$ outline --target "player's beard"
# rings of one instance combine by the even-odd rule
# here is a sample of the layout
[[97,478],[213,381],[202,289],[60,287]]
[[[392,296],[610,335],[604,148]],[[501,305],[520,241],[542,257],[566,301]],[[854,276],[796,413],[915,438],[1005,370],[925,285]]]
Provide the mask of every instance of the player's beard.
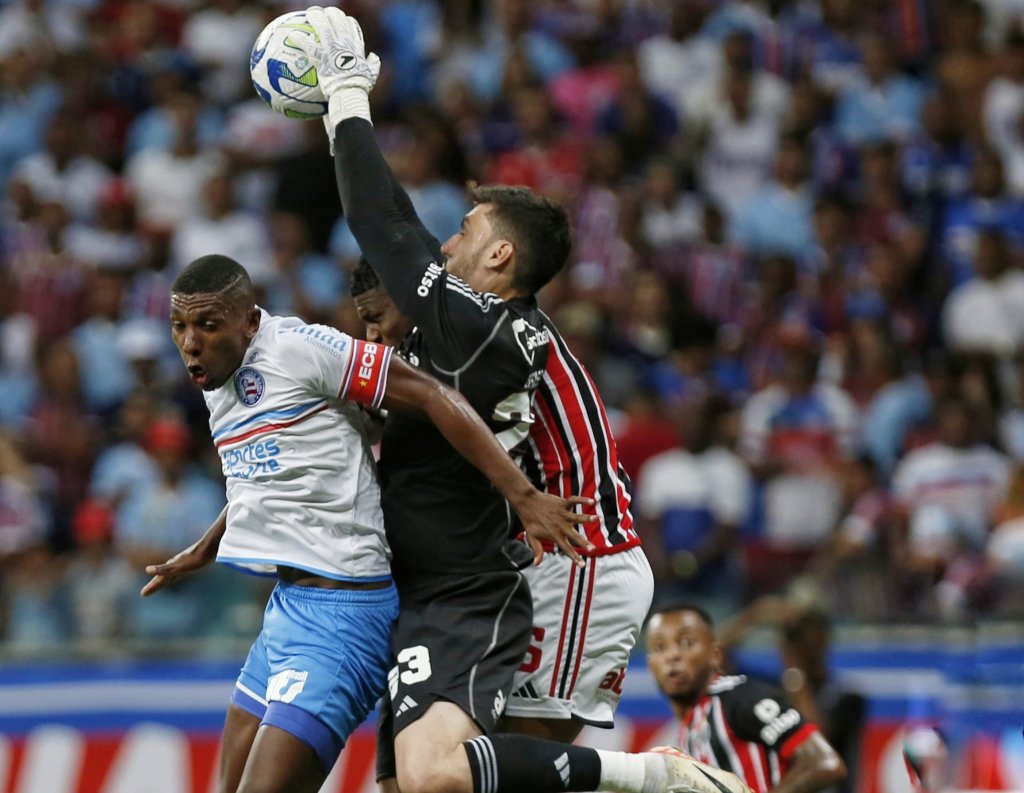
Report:
[[713,667],[709,666],[694,677],[693,684],[687,690],[675,693],[670,698],[677,705],[684,708],[691,708],[695,706],[706,693],[710,682],[716,671]]

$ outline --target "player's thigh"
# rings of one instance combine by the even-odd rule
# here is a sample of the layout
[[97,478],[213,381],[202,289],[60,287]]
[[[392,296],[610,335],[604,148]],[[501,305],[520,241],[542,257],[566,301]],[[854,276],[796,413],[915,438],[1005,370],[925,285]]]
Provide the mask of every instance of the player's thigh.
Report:
[[[653,595],[653,576],[645,555],[639,547],[615,554],[590,558],[584,568],[577,568],[564,556],[547,554],[541,565],[526,572],[534,598],[534,618],[531,646],[513,681],[513,691],[505,716],[511,718],[548,721],[573,720],[600,726],[611,726],[631,650],[637,641]],[[572,732],[573,728],[556,728],[560,735]]]
[[330,769],[325,769],[316,751],[305,741],[276,727],[264,724],[258,730],[238,788],[238,793],[318,793]]
[[572,718],[557,719],[551,718],[522,718],[505,716],[500,721],[497,728],[499,732],[530,736],[560,743],[572,743],[578,737],[584,726],[582,722]]
[[529,589],[521,572],[503,571],[472,576],[461,576],[430,591],[418,593],[416,598],[403,596],[402,608],[392,636],[395,664],[388,674],[388,692],[394,717],[393,732],[396,736],[416,722],[437,702],[456,704],[484,732],[490,731],[504,710],[509,696],[514,671],[521,662],[528,645],[532,606]]
[[[297,738],[315,751],[324,770],[330,771],[350,733],[366,719],[384,690],[390,658],[390,632],[397,609],[397,593],[391,588],[384,590],[330,590],[280,584],[272,597],[273,610],[268,610],[264,631],[267,637],[268,678],[266,686],[267,707],[263,722]],[[261,744],[257,740],[251,752],[258,753]]]
[[233,703],[229,705],[222,737],[220,763],[220,793],[236,793],[263,715],[257,715]]

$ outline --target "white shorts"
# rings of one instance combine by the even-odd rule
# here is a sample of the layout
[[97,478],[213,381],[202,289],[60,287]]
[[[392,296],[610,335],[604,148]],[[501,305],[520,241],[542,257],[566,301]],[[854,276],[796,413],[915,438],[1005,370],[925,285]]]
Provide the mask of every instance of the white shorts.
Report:
[[529,581],[534,607],[532,638],[527,657],[515,675],[505,715],[520,718],[573,719],[595,726],[611,728],[630,654],[638,639],[653,598],[654,585],[652,571],[642,548],[638,546],[619,553],[588,558],[585,568],[576,568],[565,555],[546,553],[539,566],[530,566],[523,571]]

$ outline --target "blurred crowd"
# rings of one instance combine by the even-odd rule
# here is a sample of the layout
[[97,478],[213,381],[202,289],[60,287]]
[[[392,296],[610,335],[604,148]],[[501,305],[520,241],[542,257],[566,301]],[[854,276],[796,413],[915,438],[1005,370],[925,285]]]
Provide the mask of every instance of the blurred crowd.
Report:
[[[571,266],[542,293],[542,302],[596,380],[609,408],[661,600],[686,597],[724,614],[775,591],[807,591],[843,620],[956,620],[1021,615],[1024,542],[1024,0],[353,0],[340,5],[357,17],[385,66],[372,98],[377,136],[425,223],[442,240],[459,228],[468,181],[526,184],[566,203],[576,231]],[[346,281],[360,253],[342,218],[323,126],[277,116],[255,96],[247,72],[251,44],[268,20],[304,4],[271,0],[6,0],[0,11],[0,651],[80,644],[252,635],[259,623],[264,583],[228,571],[210,572],[149,600],[138,597],[144,564],[162,561],[197,538],[224,506],[223,483],[200,396],[188,382],[166,332],[169,284],[191,258],[213,251],[233,256],[251,270],[265,308],[361,333]]]

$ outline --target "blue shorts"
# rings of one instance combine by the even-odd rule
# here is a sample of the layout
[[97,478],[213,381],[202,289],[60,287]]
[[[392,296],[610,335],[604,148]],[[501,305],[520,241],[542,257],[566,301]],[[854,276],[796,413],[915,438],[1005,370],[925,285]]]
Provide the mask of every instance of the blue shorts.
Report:
[[316,588],[279,582],[271,594],[264,616],[263,629],[251,649],[237,681],[230,701],[268,724],[292,734],[314,749],[326,771],[333,767],[350,733],[367,718],[385,689],[390,660],[390,633],[398,612],[398,596],[394,585],[379,590],[340,590]]

